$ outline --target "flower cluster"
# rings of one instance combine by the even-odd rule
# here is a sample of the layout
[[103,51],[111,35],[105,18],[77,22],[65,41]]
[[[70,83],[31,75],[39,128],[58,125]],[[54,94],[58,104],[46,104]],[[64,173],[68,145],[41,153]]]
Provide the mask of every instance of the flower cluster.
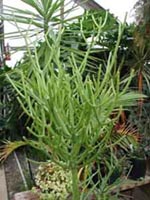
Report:
[[71,190],[71,173],[67,170],[62,169],[62,168],[53,162],[50,161],[50,162],[42,164],[39,166],[37,174],[35,178],[36,184],[39,189],[40,189],[41,195],[41,199],[44,200],[66,200]]

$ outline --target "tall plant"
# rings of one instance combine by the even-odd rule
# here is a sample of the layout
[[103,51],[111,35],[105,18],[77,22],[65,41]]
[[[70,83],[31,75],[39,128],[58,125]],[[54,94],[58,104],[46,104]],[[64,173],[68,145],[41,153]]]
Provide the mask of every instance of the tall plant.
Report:
[[[32,70],[32,75],[28,76],[23,69],[17,69],[13,72],[20,76],[20,81],[15,81],[9,74],[7,77],[18,93],[18,100],[25,112],[33,121],[32,125],[28,129],[35,139],[31,140],[25,139],[25,141],[20,143],[20,147],[22,145],[28,144],[45,152],[50,158],[52,160],[64,168],[68,168],[72,173],[72,187],[73,199],[80,199],[81,195],[79,189],[80,183],[78,177],[78,171],[80,167],[84,167],[87,165],[91,165],[96,159],[104,157],[106,151],[111,148],[120,141],[112,141],[112,135],[113,125],[117,119],[111,119],[111,115],[114,111],[123,109],[122,107],[133,105],[140,95],[132,92],[128,92],[128,86],[131,80],[131,76],[127,79],[123,81],[120,80],[119,71],[113,78],[112,73],[121,34],[121,30],[119,30],[119,39],[115,51],[109,58],[104,76],[100,67],[96,78],[87,75],[84,81],[83,79],[83,74],[90,51],[90,47],[86,52],[85,56],[79,67],[77,64],[73,52],[69,58],[72,75],[67,73],[65,67],[65,63],[60,60],[60,46],[62,31],[61,29],[51,44],[46,38],[48,52],[47,63],[44,67],[40,65],[38,55],[35,49],[35,58],[34,59],[29,48],[30,61]],[[15,147],[15,143],[8,143],[4,149],[6,154],[7,149],[12,150],[19,146],[19,141]],[[91,46],[95,43],[96,38],[94,37],[92,41]],[[100,30],[102,27],[102,23],[99,28]]]
[[[44,30],[44,49],[38,50],[36,44],[31,49],[27,39],[31,37],[28,30],[25,35],[27,55],[27,62],[23,62],[24,68],[19,67],[13,70],[15,72],[6,76],[18,94],[18,100],[24,111],[31,119],[32,123],[27,129],[33,137],[32,141],[26,138],[23,141],[11,142],[6,143],[1,154],[1,160],[7,157],[10,152],[21,146],[29,144],[33,147],[45,152],[50,159],[62,167],[71,171],[72,175],[72,190],[73,200],[82,199],[82,194],[80,190],[81,183],[78,177],[78,169],[92,165],[95,160],[103,160],[107,152],[112,152],[113,147],[119,144],[129,147],[130,142],[126,138],[121,136],[115,140],[114,133],[114,127],[117,117],[113,118],[111,114],[119,112],[125,107],[132,106],[141,95],[129,91],[128,88],[133,74],[128,78],[121,80],[119,71],[113,76],[113,70],[116,63],[117,53],[122,32],[121,25],[118,33],[119,37],[114,52],[109,56],[106,68],[104,72],[100,66],[96,76],[90,76],[90,74],[84,74],[88,61],[89,56],[104,27],[106,20],[104,22],[100,19],[96,26],[97,31],[91,34],[91,40],[83,55],[83,60],[78,62],[75,51],[70,48],[66,49],[67,52],[72,52],[68,54],[67,64],[62,57],[62,38],[65,27],[56,32],[49,29],[49,23],[42,21],[41,29]],[[37,2],[36,8],[41,15],[45,12],[46,6],[51,10],[48,5],[53,1],[45,1],[23,0],[35,6]],[[105,196],[105,187],[107,183],[105,180],[102,185],[102,189],[100,195]],[[38,16],[33,15],[33,24],[37,25]],[[32,20],[24,17],[23,20],[32,24]],[[14,78],[14,74],[21,79],[16,81]],[[18,21],[18,16],[14,16],[15,22]],[[68,73],[68,66],[70,67],[72,73]],[[93,18],[93,23],[95,23],[94,15]],[[60,6],[60,1],[56,1]],[[40,9],[44,9],[43,13]],[[51,12],[47,9],[47,13]]]
[[[134,35],[133,45],[131,53],[133,53],[133,57],[135,62],[134,65],[134,66],[137,70],[138,76],[137,80],[138,84],[138,88],[139,92],[143,92],[144,90],[144,82],[146,83],[147,91],[148,91],[150,87],[149,88],[150,78],[149,74],[150,72],[149,68],[150,42],[149,38],[150,28],[150,16],[149,18],[150,2],[147,0],[138,0],[135,5],[134,7],[135,13],[135,18],[137,23],[137,27],[135,28]],[[141,119],[142,114],[143,102],[142,98],[139,103],[139,115]]]

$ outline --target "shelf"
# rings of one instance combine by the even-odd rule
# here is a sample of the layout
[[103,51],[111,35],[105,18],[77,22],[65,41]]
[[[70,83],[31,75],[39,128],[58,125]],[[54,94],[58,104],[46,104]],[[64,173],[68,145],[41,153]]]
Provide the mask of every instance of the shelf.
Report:
[[122,180],[119,187],[114,186],[111,190],[113,191],[111,192],[122,191],[133,189],[137,187],[143,186],[149,184],[150,184],[150,176],[146,176],[144,179],[136,181],[135,180],[127,179],[122,179]]
[[36,194],[31,191],[26,191],[24,192],[16,193],[14,196],[14,200],[39,200],[39,198],[38,194]]

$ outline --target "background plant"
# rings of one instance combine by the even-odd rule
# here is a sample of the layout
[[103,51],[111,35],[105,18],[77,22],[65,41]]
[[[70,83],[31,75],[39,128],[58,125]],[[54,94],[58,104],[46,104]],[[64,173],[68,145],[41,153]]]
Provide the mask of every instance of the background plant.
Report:
[[[5,67],[1,67],[0,72],[0,78],[1,82],[0,87],[0,111],[0,124],[1,134],[0,136],[1,140],[8,139],[15,140],[23,137],[21,135],[23,131],[25,135],[24,123],[25,125],[27,118],[24,114],[23,111],[19,105],[16,98],[17,97],[17,93],[16,92],[6,77],[6,73],[11,73],[12,69],[5,65],[3,66]],[[13,77],[16,78],[17,80],[17,77]]]

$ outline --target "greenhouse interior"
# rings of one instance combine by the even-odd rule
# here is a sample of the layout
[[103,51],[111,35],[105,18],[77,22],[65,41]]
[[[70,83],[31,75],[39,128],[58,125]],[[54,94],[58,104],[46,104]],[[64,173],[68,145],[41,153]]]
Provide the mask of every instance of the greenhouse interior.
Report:
[[110,1],[104,0],[0,0],[0,200],[150,200],[150,74],[150,0],[116,0]]

